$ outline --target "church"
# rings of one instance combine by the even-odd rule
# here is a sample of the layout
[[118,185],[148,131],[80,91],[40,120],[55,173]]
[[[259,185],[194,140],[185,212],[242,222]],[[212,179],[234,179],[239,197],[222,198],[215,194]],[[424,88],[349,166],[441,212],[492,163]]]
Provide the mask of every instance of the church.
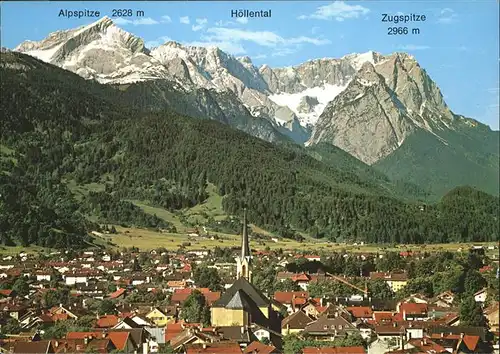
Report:
[[222,327],[229,326],[239,326],[251,329],[255,332],[258,330],[267,331],[271,337],[281,333],[281,315],[279,314],[277,305],[269,299],[256,287],[252,283],[252,258],[247,227],[246,208],[244,212],[241,248],[241,252],[236,259],[237,268],[235,281],[231,287],[211,306],[211,320],[212,326]]

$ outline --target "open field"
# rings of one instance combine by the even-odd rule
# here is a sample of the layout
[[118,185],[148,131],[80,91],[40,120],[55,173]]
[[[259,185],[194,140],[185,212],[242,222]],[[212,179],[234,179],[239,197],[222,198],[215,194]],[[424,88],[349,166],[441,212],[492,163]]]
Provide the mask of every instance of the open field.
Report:
[[[110,241],[120,247],[138,247],[139,249],[146,250],[160,247],[164,247],[168,249],[177,249],[183,242],[189,242],[190,246],[185,247],[188,249],[210,249],[216,246],[223,247],[239,247],[241,243],[239,235],[234,235],[218,233],[211,233],[211,235],[217,235],[220,239],[214,240],[202,237],[191,237],[184,234],[161,233],[156,231],[133,228],[125,228],[116,226],[118,234],[112,235],[103,235],[104,241]],[[406,250],[435,252],[448,250],[454,252],[461,248],[465,250],[474,245],[484,245],[482,246],[494,245],[494,243],[463,243],[415,245],[398,245],[394,247],[393,245],[351,245],[327,242],[318,242],[312,240],[302,243],[292,240],[281,239],[278,243],[268,240],[251,241],[251,249],[264,250],[267,246],[271,249],[281,248],[285,250],[304,251],[316,252],[322,250],[326,250],[336,251],[345,250],[349,252],[364,253],[372,253],[388,251],[402,251]],[[491,251],[498,254],[498,249]]]
[[41,252],[45,252],[54,251],[51,249],[38,246],[31,246],[27,247],[17,246],[1,246],[0,249],[0,255],[16,255],[22,252],[25,252],[29,254],[37,253]]
[[77,200],[80,200],[90,192],[88,191],[97,192],[103,192],[105,189],[105,185],[100,183],[91,183],[83,185],[78,185],[75,180],[71,179],[67,180],[66,184],[68,188],[73,194]]
[[196,225],[201,225],[206,223],[210,217],[216,220],[223,220],[228,215],[223,211],[222,202],[223,197],[217,194],[217,189],[214,185],[209,183],[207,187],[208,197],[206,201],[191,208],[185,209],[177,213],[174,213],[159,207],[150,206],[147,201],[129,200],[132,203],[139,207],[145,212],[152,215],[154,214],[158,217],[173,224],[179,232],[184,231],[190,227],[182,224],[180,216],[183,215],[187,222]]

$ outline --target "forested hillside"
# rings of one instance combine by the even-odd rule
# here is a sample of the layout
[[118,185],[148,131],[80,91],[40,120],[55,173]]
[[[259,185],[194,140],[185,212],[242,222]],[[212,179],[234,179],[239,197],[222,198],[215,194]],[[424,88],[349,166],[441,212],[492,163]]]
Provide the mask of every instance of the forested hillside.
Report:
[[[84,80],[75,75],[18,53],[2,53],[1,65],[2,85],[1,109],[4,115],[1,123],[2,143],[0,198],[0,230],[3,242],[65,247],[69,239],[76,246],[84,243],[86,231],[97,226],[88,221],[163,228],[170,226],[157,218],[148,216],[125,200],[138,199],[169,210],[176,210],[198,204],[207,197],[206,186],[208,182],[218,186],[226,213],[240,215],[245,204],[249,209],[248,216],[251,222],[271,231],[292,237],[295,230],[330,239],[361,240],[372,242],[444,242],[456,240],[490,241],[498,239],[498,198],[464,189],[454,190],[437,204],[427,205],[422,201],[408,201],[410,194],[416,200],[425,196],[425,192],[406,187],[399,193],[391,180],[378,173],[372,176],[367,169],[335,166],[333,153],[327,161],[312,157],[306,149],[272,144],[232,129],[218,122],[184,117],[172,112],[141,112],[128,106],[120,91]],[[86,198],[75,199],[66,186],[68,180],[81,184],[95,182],[104,185],[104,191],[89,194]]]

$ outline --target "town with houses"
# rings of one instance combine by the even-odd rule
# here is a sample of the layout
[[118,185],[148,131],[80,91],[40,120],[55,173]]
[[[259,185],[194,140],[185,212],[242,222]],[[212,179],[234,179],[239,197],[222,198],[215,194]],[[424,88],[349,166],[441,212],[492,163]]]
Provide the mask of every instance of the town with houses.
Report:
[[[212,250],[178,250],[156,249],[145,251],[134,249],[112,250],[64,251],[41,255],[22,253],[3,257],[0,262],[0,299],[1,353],[249,353],[263,354],[280,353],[381,353],[392,354],[415,353],[498,353],[499,323],[498,293],[492,293],[488,285],[474,292],[471,311],[476,318],[464,320],[461,316],[466,306],[458,302],[454,289],[447,289],[431,296],[406,290],[413,279],[408,271],[363,271],[356,277],[330,273],[322,268],[305,270],[297,266],[322,264],[324,255],[285,251],[251,250],[245,220],[243,224],[241,248]],[[479,265],[478,273],[498,281],[498,260],[477,256],[484,263]],[[381,254],[374,255],[345,253],[341,257],[362,265],[369,256],[381,263],[387,255]],[[425,262],[424,255],[418,252],[402,252],[396,257],[407,262]],[[369,289],[368,282],[378,285],[386,295],[379,297]],[[317,284],[332,284],[322,295]],[[461,253],[481,254],[482,246]],[[485,319],[486,326],[470,325],[479,319]],[[261,270],[265,265],[273,271],[268,274]]]

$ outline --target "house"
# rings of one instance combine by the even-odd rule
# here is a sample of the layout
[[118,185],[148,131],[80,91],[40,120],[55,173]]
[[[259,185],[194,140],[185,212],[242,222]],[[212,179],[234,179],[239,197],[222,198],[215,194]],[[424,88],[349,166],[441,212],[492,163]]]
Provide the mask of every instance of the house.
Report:
[[142,328],[142,326],[138,324],[129,317],[126,317],[123,319],[113,327],[111,328],[116,329],[127,329]]
[[27,311],[27,310],[26,306],[9,303],[5,304],[4,304],[2,308],[1,308],[4,313],[8,313],[9,316],[17,320],[19,320]]
[[430,338],[425,337],[421,339],[415,339],[408,341],[408,344],[412,346],[417,352],[422,353],[448,354],[449,353],[446,349],[446,348],[441,345],[438,344],[430,339]]
[[305,291],[307,291],[309,284],[313,279],[311,276],[311,275],[304,273],[300,273],[291,277],[291,280],[296,283],[299,287]]
[[431,340],[435,343],[445,348],[448,352],[455,353],[464,353],[487,352],[485,349],[484,344],[481,340],[480,336],[474,335],[467,335],[463,333],[459,334],[445,333],[442,332],[440,333],[431,334],[429,338],[424,338],[424,340]]
[[278,351],[277,351],[276,347],[272,345],[266,345],[258,341],[252,341],[243,351],[244,354],[276,354],[280,352]]
[[370,277],[372,280],[376,279],[380,279],[384,280],[384,282],[388,284],[389,288],[394,292],[396,292],[400,290],[407,285],[408,281],[407,273],[396,273],[374,272],[370,272]]
[[111,328],[115,326],[120,322],[120,318],[118,316],[114,315],[103,315],[105,316],[100,316],[96,323],[96,327],[99,328]]
[[4,347],[8,353],[18,354],[33,353],[40,354],[55,353],[54,347],[48,339],[43,341],[25,342],[15,342],[6,344]]
[[117,290],[109,294],[108,297],[112,299],[124,299],[126,295],[126,289],[124,288],[118,288]]
[[304,312],[300,310],[283,319],[281,325],[281,331],[282,335],[286,335],[303,331],[309,323],[315,321]]
[[61,305],[58,306],[54,307],[52,307],[49,311],[49,312],[51,316],[54,320],[61,319],[78,319],[79,316],[74,312],[76,311],[67,308]]
[[[95,339],[104,339],[109,340],[114,348],[121,353],[134,353],[135,348],[136,346],[134,342],[130,333],[123,331],[108,331],[110,332],[102,331],[103,332],[97,331],[93,332],[68,332],[65,339],[70,340],[81,340],[89,342]],[[100,345],[105,347],[109,347],[109,344],[101,341]]]
[[51,271],[37,271],[35,275],[36,275],[36,280],[39,281],[50,281],[52,277]]
[[293,292],[283,292],[279,291],[274,293],[274,300],[284,305],[287,309],[287,313],[293,313],[299,308],[306,303],[309,297],[309,293],[305,291]]
[[79,339],[69,339],[53,340],[51,341],[56,353],[86,353],[90,352],[105,353],[109,353],[116,350],[116,348],[110,339],[99,338],[92,336]]
[[324,340],[329,341],[339,337],[344,337],[350,334],[357,333],[358,331],[356,327],[351,324],[348,320],[341,316],[333,317],[327,315],[323,315],[315,321],[312,322],[307,325],[303,332],[304,334],[313,338],[317,340]]
[[473,295],[476,302],[484,303],[486,301],[487,297],[487,290],[488,289],[484,288],[480,290]]
[[67,274],[63,275],[66,285],[70,286],[73,285],[80,283],[88,283],[89,278],[87,274],[85,273],[73,273],[71,274]]
[[449,307],[453,306],[453,301],[454,303],[455,298],[454,294],[450,291],[445,291],[435,296],[435,297],[432,301],[434,305],[441,307]]
[[209,290],[211,289],[205,288],[188,288],[184,289],[178,289],[173,292],[171,299],[171,304],[176,304],[174,305],[180,306],[189,296],[194,290],[200,291],[203,294],[208,305],[210,305],[216,301],[220,298],[221,294],[220,292],[213,292]]
[[346,308],[348,312],[352,315],[354,319],[359,319],[365,321],[373,318],[373,311],[371,307],[365,306],[352,306]]
[[167,282],[168,291],[173,292],[174,292],[177,290],[185,289],[187,286],[187,284],[185,280],[171,280]]
[[175,320],[174,315],[171,314],[173,313],[167,314],[165,310],[164,312],[158,308],[153,308],[150,312],[145,315],[146,318],[151,321],[157,326],[162,327],[166,326],[169,322],[171,322]]
[[[196,345],[206,345],[212,343],[220,342],[226,339],[223,334],[218,332],[215,328],[204,328],[201,326],[192,326],[184,328],[184,329],[169,341],[172,348],[176,351],[183,351],[187,346]],[[240,331],[240,328],[236,328],[238,337],[245,337],[243,340],[244,343],[250,343],[250,336],[248,331]],[[234,343],[240,343],[236,340],[233,340]]]
[[143,316],[139,316],[138,314],[130,314],[132,315],[128,316],[131,320],[141,327],[152,326],[154,325],[150,320]]
[[499,310],[499,306],[500,302],[496,301],[489,306],[483,310],[485,317],[488,319],[490,328],[492,332],[500,332],[499,323],[500,314]]
[[424,303],[401,303],[399,306],[399,311],[402,315],[403,320],[408,321],[423,320],[428,318],[428,305]]
[[321,299],[308,299],[308,301],[303,305],[299,308],[307,315],[312,318],[317,319],[327,308],[330,304],[326,306],[322,306],[322,302]]
[[394,314],[392,311],[374,311],[373,314],[373,318],[374,322],[381,325],[385,324],[389,324],[392,323]]
[[400,347],[402,343],[402,339],[404,338],[405,334],[405,329],[398,326],[395,322],[394,324],[390,325],[377,325],[373,328],[376,334],[379,342],[383,343],[387,343],[394,342],[395,346]]

